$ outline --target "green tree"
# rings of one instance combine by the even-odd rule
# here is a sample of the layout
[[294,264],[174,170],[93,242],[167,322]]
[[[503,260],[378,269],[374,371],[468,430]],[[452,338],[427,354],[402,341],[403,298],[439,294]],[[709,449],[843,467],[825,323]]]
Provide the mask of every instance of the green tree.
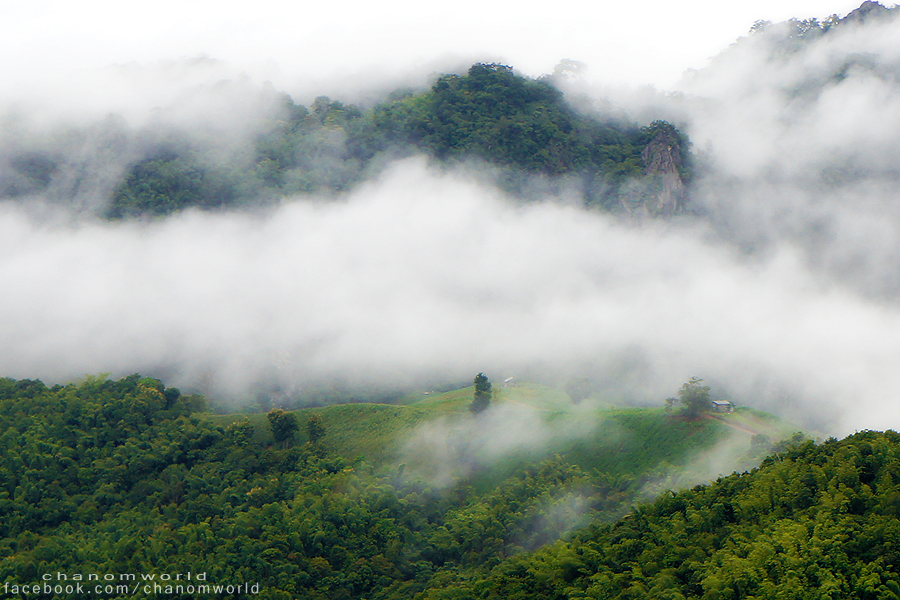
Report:
[[492,396],[492,386],[488,378],[485,374],[480,372],[474,379],[474,386],[475,388],[473,401],[470,405],[470,410],[476,414],[486,410],[490,404]]
[[692,377],[689,382],[685,383],[678,392],[679,400],[684,408],[684,414],[692,418],[696,418],[701,414],[709,409],[710,405],[709,386],[700,385],[704,381],[696,377]]
[[307,430],[309,441],[314,444],[317,444],[324,436],[326,432],[324,426],[318,416],[312,415],[307,422]]
[[279,408],[268,411],[267,416],[275,441],[282,443],[285,448],[289,446],[299,426],[296,415]]

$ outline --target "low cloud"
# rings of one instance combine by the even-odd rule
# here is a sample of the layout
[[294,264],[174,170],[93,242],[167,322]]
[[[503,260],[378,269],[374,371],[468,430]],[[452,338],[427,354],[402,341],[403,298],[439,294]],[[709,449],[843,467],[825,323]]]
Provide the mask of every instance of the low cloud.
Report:
[[[547,451],[565,441],[589,435],[599,424],[600,419],[589,403],[580,406],[568,407],[565,415],[556,414],[551,420],[551,411],[534,407],[516,400],[499,402],[495,395],[495,402],[486,410],[476,415],[465,413],[440,417],[417,427],[406,443],[402,456],[411,474],[436,486],[447,486],[503,461],[514,461],[529,457],[542,459]],[[617,434],[611,427],[607,437],[608,443],[614,443]]]
[[10,202],[0,208],[0,278],[7,283],[0,294],[0,369],[5,375],[62,381],[96,372],[160,374],[172,385],[206,389],[215,399],[240,399],[264,382],[295,394],[323,380],[410,387],[440,378],[464,379],[480,371],[539,374],[564,378],[586,369],[613,380],[626,364],[638,372],[630,397],[638,402],[659,403],[691,376],[712,377],[740,401],[801,415],[834,414],[842,419],[839,428],[891,427],[900,417],[893,401],[900,376],[893,366],[900,346],[900,310],[856,295],[809,269],[802,253],[785,246],[764,260],[751,259],[693,227],[661,223],[633,225],[561,202],[517,203],[465,174],[433,171],[423,160],[410,160],[338,202],[297,199],[260,214],[187,212],[156,222],[51,224],[31,218]]

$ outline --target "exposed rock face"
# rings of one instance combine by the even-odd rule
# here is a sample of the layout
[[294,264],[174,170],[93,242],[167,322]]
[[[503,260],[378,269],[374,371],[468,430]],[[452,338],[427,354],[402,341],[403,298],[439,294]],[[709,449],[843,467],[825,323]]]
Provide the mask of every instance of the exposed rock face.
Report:
[[673,127],[666,127],[661,129],[642,150],[642,158],[646,167],[646,174],[654,179],[658,187],[655,197],[655,206],[645,206],[648,212],[665,215],[670,215],[680,211],[683,207],[685,192],[685,186],[680,173],[682,162],[681,141]]

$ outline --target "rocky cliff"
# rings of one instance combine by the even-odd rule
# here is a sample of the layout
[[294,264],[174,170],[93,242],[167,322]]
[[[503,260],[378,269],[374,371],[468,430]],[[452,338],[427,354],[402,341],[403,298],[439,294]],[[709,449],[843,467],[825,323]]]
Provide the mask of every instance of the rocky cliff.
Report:
[[645,205],[645,209],[652,214],[670,215],[682,211],[685,197],[685,186],[681,173],[683,167],[682,150],[682,141],[676,129],[668,124],[656,126],[657,131],[644,148],[641,155],[646,168],[646,174],[653,180],[654,192]]

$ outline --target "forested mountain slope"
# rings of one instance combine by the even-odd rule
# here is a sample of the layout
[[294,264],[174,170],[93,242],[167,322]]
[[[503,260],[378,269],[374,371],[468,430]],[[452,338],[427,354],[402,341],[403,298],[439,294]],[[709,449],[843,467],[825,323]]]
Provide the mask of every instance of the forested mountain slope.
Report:
[[840,441],[831,439],[820,445],[811,442],[765,460],[757,470],[722,478],[712,484],[677,493],[666,493],[611,526],[594,526],[567,542],[560,542],[533,555],[513,558],[494,570],[484,581],[460,584],[458,591],[437,593],[429,597],[526,598],[645,598],[888,599],[900,597],[900,519],[900,491],[896,483],[900,470],[900,433],[865,431]]
[[[561,392],[526,386],[496,401],[499,416],[513,420],[514,414],[499,409],[528,405],[541,414],[530,426],[533,437],[539,424],[559,426],[525,451],[516,447],[494,454],[476,442],[498,437],[469,412],[472,388],[420,400],[408,406],[347,405],[297,411],[297,439],[273,439],[267,418],[191,416],[202,400],[136,374],[117,381],[98,378],[50,389],[38,381],[0,379],[0,537],[0,580],[17,585],[39,583],[45,573],[205,573],[211,583],[259,583],[263,598],[423,598],[447,585],[489,577],[492,568],[504,569],[508,558],[538,548],[590,522],[606,522],[626,512],[631,504],[674,482],[698,456],[728,437],[729,427],[715,420],[692,421],[665,414],[662,409],[613,411],[584,435],[571,439],[554,435],[569,429],[579,420],[562,409],[572,402]],[[458,461],[452,477],[440,479],[427,469],[423,440],[432,440],[438,428],[460,434],[448,437],[449,458]],[[521,426],[521,420],[496,423],[507,429]],[[742,443],[749,452],[749,433]]]
[[398,91],[388,99],[367,109],[319,96],[309,107],[294,103],[289,96],[270,90],[257,91],[257,109],[255,134],[228,135],[182,125],[152,124],[135,131],[121,119],[110,117],[105,123],[40,139],[22,139],[13,154],[0,161],[0,197],[25,199],[39,194],[63,203],[72,202],[97,178],[105,178],[97,193],[105,198],[105,215],[114,218],[167,214],[191,207],[215,209],[265,205],[285,196],[337,194],[378,173],[390,160],[423,152],[443,164],[476,161],[490,165],[500,184],[511,192],[527,197],[536,177],[552,186],[567,175],[566,185],[576,187],[586,203],[616,210],[641,210],[670,213],[681,210],[685,199],[684,184],[689,177],[689,143],[673,125],[660,121],[645,125],[593,118],[574,111],[550,77],[531,79],[517,74],[507,65],[478,63],[464,75],[442,74],[427,92]]

